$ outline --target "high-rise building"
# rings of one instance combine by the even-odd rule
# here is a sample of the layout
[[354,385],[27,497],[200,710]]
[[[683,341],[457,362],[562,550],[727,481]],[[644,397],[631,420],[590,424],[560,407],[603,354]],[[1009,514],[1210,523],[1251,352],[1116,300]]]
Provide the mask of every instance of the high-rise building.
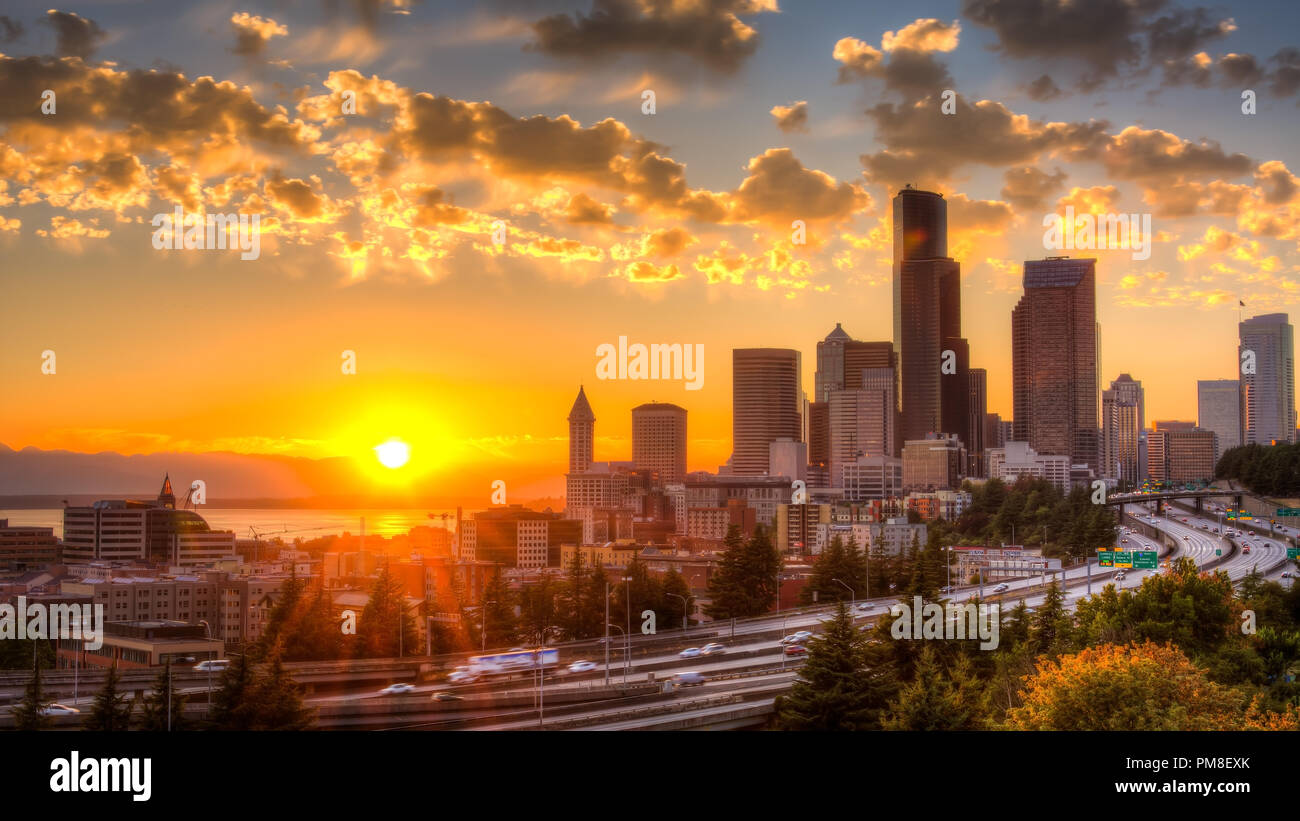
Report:
[[[1296,424],[1294,332],[1286,314],[1277,313],[1252,317],[1239,324],[1239,360],[1242,372],[1240,381],[1242,444],[1269,444],[1274,441],[1288,443],[1296,441]],[[1254,369],[1247,367],[1253,357]]]
[[[947,256],[946,203],[940,194],[906,187],[893,199],[893,347],[899,358],[901,415],[900,440],[921,440],[926,434],[944,430],[944,384],[950,385],[949,393],[965,393],[965,373],[945,384],[941,364],[945,347],[961,337],[959,263]],[[960,420],[948,420],[959,426],[964,425],[966,402],[953,398],[950,408],[961,408]]]
[[730,469],[733,475],[750,476],[767,474],[769,469],[769,450],[771,443],[784,437],[803,442],[801,411],[801,354],[797,350],[772,348],[733,349],[733,450]]
[[783,438],[772,443],[769,448],[769,474],[775,476],[782,476],[795,480],[807,480],[809,459],[807,443],[794,441],[787,438]]
[[1024,262],[1024,294],[1012,312],[1014,440],[1027,442],[1037,453],[1068,456],[1074,465],[1087,465],[1095,471],[1099,464],[1099,450],[1096,305],[1095,298],[1095,259],[1052,258]]
[[657,472],[661,483],[678,483],[686,477],[687,411],[679,406],[668,403],[646,403],[632,409],[633,461],[637,470],[648,470]]
[[1122,374],[1111,383],[1111,388],[1102,392],[1102,448],[1101,475],[1135,484],[1140,480],[1140,435],[1144,425],[1144,393],[1140,382],[1132,379],[1129,374]]
[[809,426],[808,459],[809,465],[825,468],[829,464],[830,454],[830,406],[829,401],[819,401],[809,404]]
[[971,451],[972,436],[970,414],[970,349],[966,339],[958,337],[948,337],[943,340],[943,356],[947,358],[950,352],[952,367],[941,367],[941,431],[957,436],[966,448]]
[[1228,450],[1241,445],[1240,386],[1239,380],[1198,380],[1198,427],[1214,432],[1217,437],[1216,459]]
[[561,562],[561,548],[563,544],[581,544],[583,537],[583,522],[562,517],[549,511],[543,512],[532,511],[520,505],[497,507],[475,513],[473,517],[462,522],[461,559],[494,562],[510,568],[528,568],[559,567]]
[[1022,475],[1043,479],[1054,484],[1064,493],[1069,494],[1071,485],[1070,475],[1071,471],[1070,458],[1064,455],[1039,454],[1025,442],[1007,441],[1003,446],[989,450],[990,468],[989,472],[990,478],[997,478],[1008,484],[1014,484]]
[[840,323],[836,323],[835,329],[822,341],[817,344],[817,367],[815,375],[815,388],[813,402],[818,403],[829,402],[829,392],[836,390],[843,390],[845,374],[844,357],[845,344],[851,341],[850,335],[843,330]]
[[903,484],[905,489],[938,490],[957,488],[966,472],[966,452],[959,439],[955,435],[931,434],[924,439],[905,442],[902,456]]
[[594,459],[594,427],[595,417],[581,385],[580,390],[568,416],[569,430],[569,474],[585,473],[589,469]]
[[829,468],[833,486],[839,486],[842,466],[861,455],[880,456],[892,456],[896,449],[894,374],[893,368],[867,368],[862,371],[862,389],[833,391],[830,395],[829,410]]
[[1214,475],[1216,446],[1216,435],[1211,431],[1195,429],[1164,432],[1168,462],[1168,480],[1176,482],[1196,481],[1213,479]]
[[985,420],[987,409],[987,371],[982,368],[971,368],[968,373],[968,417],[967,428],[969,432],[970,441],[966,443],[969,457],[969,474],[975,477],[986,477],[987,461],[985,451],[987,446],[985,432]]
[[986,451],[996,447],[1002,447],[1006,440],[1003,432],[1004,428],[1000,414],[988,412],[984,418],[984,445]]

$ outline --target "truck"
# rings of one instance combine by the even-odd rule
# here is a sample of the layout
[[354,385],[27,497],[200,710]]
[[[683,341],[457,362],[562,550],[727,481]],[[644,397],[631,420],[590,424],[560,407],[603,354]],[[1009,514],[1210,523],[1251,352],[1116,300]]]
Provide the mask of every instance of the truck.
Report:
[[540,648],[533,650],[521,650],[474,656],[469,658],[467,664],[457,670],[463,670],[475,676],[502,676],[533,671],[539,667],[549,671],[559,665],[559,651],[555,648]]

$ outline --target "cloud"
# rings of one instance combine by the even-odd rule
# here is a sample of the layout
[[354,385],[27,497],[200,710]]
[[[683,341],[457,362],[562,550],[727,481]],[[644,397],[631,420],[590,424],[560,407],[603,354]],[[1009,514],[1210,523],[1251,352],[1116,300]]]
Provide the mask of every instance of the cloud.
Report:
[[59,215],[51,217],[50,230],[38,229],[35,233],[40,236],[58,239],[103,238],[110,236],[110,230],[97,228],[97,220],[91,220],[89,224],[84,224],[79,220],[66,218]]
[[806,101],[799,101],[787,106],[774,106],[769,113],[775,118],[777,126],[784,132],[807,131],[808,115],[808,105]]
[[24,27],[20,21],[12,19],[7,16],[0,15],[0,42],[7,43],[12,43],[22,38],[25,32]]
[[932,18],[916,20],[898,31],[886,31],[882,37],[880,50],[854,37],[845,37],[837,41],[831,55],[840,65],[837,82],[844,83],[863,78],[880,78],[888,89],[898,92],[908,100],[933,94],[952,85],[952,79],[945,65],[932,56],[937,52],[949,52],[957,47],[961,25],[956,21],[948,23]]
[[856,184],[837,181],[829,175],[803,166],[788,148],[772,148],[750,160],[746,178],[729,198],[732,205],[731,221],[762,222],[787,228],[792,220],[838,222],[871,206],[871,197]]
[[1026,93],[1033,100],[1041,102],[1049,101],[1062,96],[1062,91],[1048,74],[1043,74],[1026,86]]
[[88,59],[107,35],[95,21],[80,16],[72,12],[62,12],[50,8],[44,21],[55,29],[57,54],[61,56],[74,56],[83,59]]
[[1057,169],[1050,175],[1033,166],[1010,168],[1004,172],[1005,185],[1001,190],[1000,195],[1018,210],[1040,210],[1045,204],[1047,199],[1060,190],[1066,177],[1065,173]]
[[236,35],[236,43],[232,51],[235,55],[256,56],[263,52],[267,43],[275,36],[284,36],[288,34],[288,28],[272,19],[251,15],[245,11],[233,14],[230,21]]
[[779,11],[775,0],[693,0],[689,2],[667,2],[663,0],[594,0],[590,13],[554,14],[533,22],[534,41],[527,48],[554,56],[587,59],[607,59],[633,51],[653,55],[681,55],[721,73],[732,73],[757,50],[759,33],[739,17]]

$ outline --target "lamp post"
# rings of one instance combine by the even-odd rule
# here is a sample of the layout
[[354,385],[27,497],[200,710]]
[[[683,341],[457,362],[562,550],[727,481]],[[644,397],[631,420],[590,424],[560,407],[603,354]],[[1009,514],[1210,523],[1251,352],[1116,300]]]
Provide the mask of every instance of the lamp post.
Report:
[[847,584],[837,578],[833,578],[832,581],[838,583],[850,592],[851,596],[851,609],[856,603],[855,591]]
[[[208,705],[208,713],[211,717],[212,709],[212,692],[211,685],[212,663],[213,659],[210,656],[207,667],[208,689],[207,699]],[[211,640],[211,624],[206,620],[201,620],[198,622],[204,626],[207,638],[210,643]],[[211,647],[208,653],[212,653]]]
[[[607,634],[608,636],[608,628],[612,628],[618,630],[626,636],[626,633],[622,627],[606,622]],[[606,645],[606,679],[608,682],[608,647],[609,643],[607,640]],[[627,668],[625,664],[624,671],[624,677],[623,682],[625,687],[627,682]]]
[[677,598],[683,601],[683,634],[685,635],[688,627],[689,617],[689,603],[688,598],[677,594],[667,593],[668,596]]

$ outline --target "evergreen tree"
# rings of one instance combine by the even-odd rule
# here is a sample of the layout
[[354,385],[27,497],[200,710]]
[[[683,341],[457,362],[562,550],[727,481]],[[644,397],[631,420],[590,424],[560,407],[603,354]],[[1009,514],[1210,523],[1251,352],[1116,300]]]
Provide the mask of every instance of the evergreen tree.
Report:
[[674,567],[664,574],[662,581],[664,616],[661,620],[664,629],[669,630],[676,629],[686,626],[682,619],[690,613],[691,596],[690,589],[684,578]]
[[183,717],[183,710],[187,698],[178,694],[171,682],[170,673],[170,659],[156,681],[153,689],[143,700],[141,713],[138,720],[138,728],[147,731],[179,731],[189,729]]
[[791,730],[830,730],[847,731],[873,729],[879,726],[881,710],[887,704],[893,685],[888,666],[868,666],[867,638],[855,627],[847,605],[840,601],[834,618],[827,623],[824,633],[808,642],[808,655],[788,696],[779,699],[775,720],[777,728]]
[[250,696],[255,706],[251,729],[261,730],[294,731],[310,729],[315,720],[315,712],[304,705],[300,688],[283,668],[280,645],[276,644],[269,650],[264,674],[258,678],[251,688]]
[[536,584],[525,586],[520,593],[520,603],[521,617],[517,640],[531,644],[541,644],[543,632],[560,621],[567,629],[567,624],[560,616],[560,609],[557,605],[557,601],[561,596],[560,586],[549,573],[544,573]]
[[945,676],[933,647],[926,646],[920,651],[913,682],[903,689],[882,725],[886,730],[964,730],[979,729],[982,718],[982,689],[970,671],[970,664],[964,655],[958,657],[951,678]]
[[46,729],[52,725],[52,719],[43,713],[45,709],[51,702],[44,697],[39,663],[33,665],[33,674],[26,687],[24,696],[18,707],[13,709],[17,730],[33,731]]
[[514,596],[507,583],[502,572],[498,569],[483,591],[483,623],[481,629],[486,629],[486,646],[491,647],[506,647],[511,644],[518,629],[518,621],[515,615],[514,604]]
[[93,706],[83,725],[83,729],[90,731],[118,732],[130,729],[133,704],[130,695],[125,692],[119,692],[120,675],[116,666],[110,667],[103,686],[96,696]]
[[214,729],[223,730],[247,730],[252,728],[255,717],[255,713],[251,698],[255,682],[255,674],[248,656],[241,654],[235,656],[232,662],[222,673],[218,688],[213,694],[211,723]]
[[392,576],[386,565],[381,567],[372,586],[369,599],[359,618],[357,632],[362,657],[373,658],[397,657],[412,652],[418,652],[414,619],[408,608],[400,582]]
[[776,601],[778,590],[777,579],[782,560],[763,527],[756,528],[755,534],[747,541],[743,540],[738,527],[732,524],[724,541],[726,546],[717,571],[708,583],[712,602],[705,610],[712,618],[719,619],[752,617],[768,612]]

